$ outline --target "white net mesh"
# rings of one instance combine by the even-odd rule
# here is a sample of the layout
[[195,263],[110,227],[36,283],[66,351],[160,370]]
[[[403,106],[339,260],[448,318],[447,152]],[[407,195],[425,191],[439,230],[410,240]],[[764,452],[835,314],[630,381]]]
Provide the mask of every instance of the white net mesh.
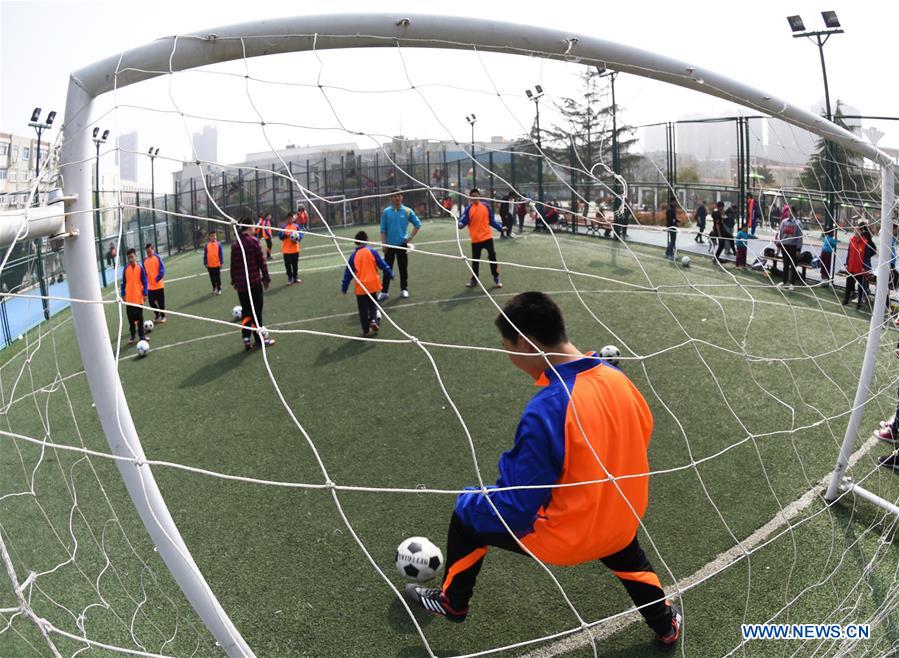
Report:
[[[806,250],[818,255],[821,226],[880,216],[876,170],[827,152],[835,167],[795,164],[813,157],[804,131],[766,117],[700,124],[687,139],[686,125],[628,128],[626,102],[615,111],[617,139],[613,141],[608,80],[589,79],[585,107],[593,107],[588,137],[564,98],[581,99],[585,65],[481,53],[475,48],[439,55],[400,47],[383,51],[325,51],[258,59],[178,73],[114,92],[94,125],[145,126],[184,137],[161,161],[180,165],[173,192],[148,196],[118,188],[102,198],[101,243],[114,242],[118,255],[152,241],[166,262],[166,323],[150,333],[151,353],[140,360],[129,350],[118,265],[103,296],[121,379],[145,454],[159,487],[197,565],[244,638],[258,655],[433,655],[650,653],[637,611],[612,575],[592,563],[564,569],[496,550],[487,559],[464,627],[423,623],[401,600],[402,580],[392,568],[394,548],[406,536],[425,535],[442,546],[454,498],[465,487],[490,485],[530,391],[509,363],[492,323],[504,303],[518,292],[541,289],[561,304],[572,341],[584,351],[610,343],[620,348],[622,369],[647,399],[655,419],[650,457],[650,504],[638,536],[668,595],[684,612],[683,655],[768,654],[773,644],[742,639],[741,623],[871,624],[870,640],[782,642],[774,649],[800,655],[888,654],[897,587],[892,517],[849,500],[830,508],[821,499],[851,412],[871,317],[841,303],[843,277],[830,289],[806,260],[805,285],[778,288],[769,267],[778,263],[770,210],[774,200],[789,204],[805,228]],[[144,655],[214,655],[219,651],[153,548],[123,488],[91,403],[67,311],[2,353],[3,459],[0,496],[0,545],[9,578],[0,600],[2,653],[71,655],[96,649]],[[336,293],[359,228],[379,248],[380,212],[397,186],[424,223],[409,257],[408,299],[396,280],[380,306],[381,334],[361,337],[353,304]],[[202,255],[210,231],[219,231],[228,268],[236,218],[253,218],[264,244],[269,214],[275,227],[262,322],[277,343],[255,354],[242,352],[226,270],[223,296],[210,295]],[[743,271],[698,242],[695,210],[700,200],[738,205],[731,233],[739,229],[749,191],[765,206]],[[467,233],[454,222],[475,184],[515,237],[495,242],[503,289],[496,286],[485,257],[474,288],[462,287],[475,274]],[[864,435],[892,413],[896,384],[891,323],[885,316],[883,353],[865,403]],[[300,204],[310,213],[299,256],[302,287],[286,287],[277,229]],[[851,461],[851,476],[889,501],[898,498],[893,473],[877,465],[874,438],[861,442]],[[190,139],[195,129],[215,124],[225,152],[247,151],[242,165],[206,160]],[[719,145],[721,122],[732,130],[740,150],[703,161],[676,143]],[[673,264],[662,256],[668,195],[680,221]],[[478,122],[511,140],[470,141],[462,115],[475,110]],[[539,80],[540,127],[522,90]],[[847,231],[842,231],[835,256],[838,271],[846,258]],[[183,40],[171,39],[173,61]]]

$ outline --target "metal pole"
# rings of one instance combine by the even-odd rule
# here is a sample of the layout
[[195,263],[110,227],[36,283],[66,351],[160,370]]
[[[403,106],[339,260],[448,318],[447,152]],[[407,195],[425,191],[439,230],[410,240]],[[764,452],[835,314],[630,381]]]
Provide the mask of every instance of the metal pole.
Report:
[[[617,176],[621,176],[620,163],[619,141],[617,127],[617,110],[615,90],[615,81],[617,76],[617,72],[612,72],[610,76],[612,101],[612,168],[613,172],[616,176],[613,186],[615,193],[615,198],[613,204],[613,208],[617,216],[622,203],[620,185]],[[592,143],[589,148],[592,152]],[[592,158],[592,153],[587,154]],[[588,165],[593,164],[588,161]]]
[[871,315],[865,355],[848,425],[844,437],[839,457],[825,496],[825,501],[831,504],[837,497],[841,482],[855,443],[862,416],[870,394],[869,387],[875,369],[880,342],[884,317],[884,310],[888,295],[890,259],[886,256],[890,253],[892,237],[892,218],[895,200],[893,165],[882,165],[882,190],[880,239],[878,265],[876,271],[877,284],[874,304]]
[[536,112],[536,122],[538,153],[537,171],[538,185],[538,200],[541,205],[540,212],[542,217],[543,209],[544,195],[543,172],[543,167],[542,152],[543,154],[540,125],[539,100],[539,96],[535,98]]
[[99,161],[100,141],[95,141],[96,148],[95,171],[95,195],[94,199],[96,231],[96,242],[97,260],[100,270],[102,286],[104,288],[108,285],[105,270],[105,265],[102,259],[102,232],[100,212],[99,173]]
[[[43,314],[46,320],[50,320],[49,298],[48,300],[49,291],[47,286],[43,264],[42,242],[44,238],[39,238],[35,241],[37,264],[37,269],[39,280],[39,288],[41,293]],[[36,152],[36,159],[35,174],[37,194],[35,196],[35,204],[39,205],[40,201],[40,181],[39,177],[40,167],[40,150],[42,127],[38,126],[36,129],[38,137]]]
[[72,78],[68,91],[62,144],[61,171],[66,195],[73,195],[73,200],[66,203],[66,236],[63,251],[73,305],[71,312],[85,373],[99,419],[111,453],[122,459],[115,462],[125,486],[154,546],[191,604],[226,654],[233,657],[254,655],[252,650],[242,638],[208,586],[182,538],[161,495],[135,429],[112,350],[105,309],[93,264],[94,236],[89,215],[90,205],[89,143],[87,122],[92,113],[92,98],[76,78]]
[[471,130],[471,147],[472,169],[472,173],[473,177],[472,182],[472,187],[477,187],[476,177],[477,167],[477,162],[475,150],[474,129],[474,121],[470,122]]

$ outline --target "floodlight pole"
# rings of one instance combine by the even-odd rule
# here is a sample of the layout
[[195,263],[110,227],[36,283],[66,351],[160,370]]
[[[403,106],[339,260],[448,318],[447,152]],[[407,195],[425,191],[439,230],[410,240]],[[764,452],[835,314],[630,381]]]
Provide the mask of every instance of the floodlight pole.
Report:
[[[151,206],[153,210],[152,216],[153,220],[153,235],[154,249],[158,250],[159,246],[157,228],[157,220],[155,208],[155,158],[158,154],[159,150],[158,148],[151,147],[148,152],[148,154],[151,160]],[[171,255],[171,239],[169,235],[167,242],[169,246],[169,255]]]
[[[102,230],[100,206],[100,194],[99,165],[100,147],[106,140],[101,137],[94,137],[93,140],[96,146],[95,167],[95,191],[94,198],[96,233],[96,239],[98,264],[101,276],[102,285],[104,288],[108,285],[105,269],[105,264],[103,260]],[[95,129],[95,133],[100,132]]]
[[610,81],[611,90],[612,134],[612,170],[616,177],[612,187],[615,192],[614,207],[616,215],[621,207],[621,196],[619,190],[619,185],[617,177],[621,175],[620,168],[620,160],[619,143],[617,127],[617,110],[615,90],[615,81],[619,71],[600,71],[600,77],[608,77]]
[[[825,110],[828,121],[833,122],[825,60],[823,47],[833,34],[844,33],[844,29],[838,28],[811,32],[805,31],[793,34],[794,39],[805,37],[814,42],[818,47],[823,79],[825,95]],[[834,164],[829,140],[825,139],[824,146],[826,189],[828,211],[825,221],[825,230],[830,230],[834,225],[836,209],[836,198],[833,190],[834,182]]]
[[[37,133],[36,161],[35,170],[36,192],[34,200],[34,206],[40,205],[40,175],[41,139],[43,130],[50,128],[55,112],[48,113],[48,121],[44,122],[39,121],[40,108],[35,108],[33,119],[29,124]],[[42,309],[45,320],[50,320],[49,293],[43,263],[42,242],[43,238],[38,238],[35,242],[36,247],[37,271],[39,279],[39,288],[41,293]]]
[[536,113],[536,126],[538,154],[537,166],[538,200],[540,207],[539,211],[542,217],[542,213],[544,198],[544,193],[542,157],[543,152],[542,145],[540,125],[539,101],[543,94],[542,88],[536,84],[534,94],[529,88],[526,92],[529,99],[535,103]]
[[476,116],[473,114],[465,117],[467,121],[470,125],[471,129],[471,143],[472,171],[472,187],[477,188],[476,178],[477,166],[477,161],[475,151],[475,124],[477,120]]

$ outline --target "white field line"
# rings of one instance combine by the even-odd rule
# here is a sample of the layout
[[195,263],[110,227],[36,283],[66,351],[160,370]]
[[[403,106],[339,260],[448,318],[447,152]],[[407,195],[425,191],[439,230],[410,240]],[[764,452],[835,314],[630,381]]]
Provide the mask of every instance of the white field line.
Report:
[[[760,546],[770,537],[787,525],[813,503],[821,498],[822,492],[830,480],[832,473],[828,473],[803,495],[786,506],[774,517],[740,543],[721,553],[694,573],[665,588],[670,598],[676,592],[683,592],[695,586],[739,560],[747,553]],[[577,633],[522,655],[522,658],[548,658],[561,655],[587,645],[590,641],[581,633]],[[626,614],[617,616],[609,622],[593,627],[592,634],[597,642],[607,639],[635,623],[642,622],[642,616],[635,610]],[[879,442],[872,436],[851,456],[847,469],[850,469]]]

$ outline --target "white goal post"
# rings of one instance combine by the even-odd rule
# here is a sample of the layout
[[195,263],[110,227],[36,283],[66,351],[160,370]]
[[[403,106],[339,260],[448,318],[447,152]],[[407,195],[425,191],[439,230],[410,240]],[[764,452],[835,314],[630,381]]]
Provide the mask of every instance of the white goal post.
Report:
[[[105,436],[113,454],[129,461],[116,462],[129,493],[157,549],[186,596],[222,648],[231,656],[254,655],[204,580],[176,528],[145,459],[119,378],[108,332],[96,272],[95,240],[91,202],[91,169],[93,165],[90,118],[94,99],[109,91],[175,71],[257,56],[313,50],[382,47],[472,49],[501,53],[530,55],[597,66],[659,80],[730,101],[781,119],[819,135],[881,165],[883,178],[881,253],[888,253],[893,199],[893,165],[890,157],[859,137],[822,118],[734,80],[690,64],[622,44],[559,30],[479,19],[423,15],[359,14],[349,15],[282,18],[211,29],[203,33],[167,37],[111,57],[71,74],[64,118],[61,166],[66,195],[75,198],[66,204],[65,264],[68,272],[74,322],[85,371]],[[834,500],[856,434],[873,369],[880,337],[878,314],[886,299],[888,259],[881,259],[877,272],[878,285],[864,365],[838,465],[826,498]],[[28,235],[39,237],[37,229]]]

